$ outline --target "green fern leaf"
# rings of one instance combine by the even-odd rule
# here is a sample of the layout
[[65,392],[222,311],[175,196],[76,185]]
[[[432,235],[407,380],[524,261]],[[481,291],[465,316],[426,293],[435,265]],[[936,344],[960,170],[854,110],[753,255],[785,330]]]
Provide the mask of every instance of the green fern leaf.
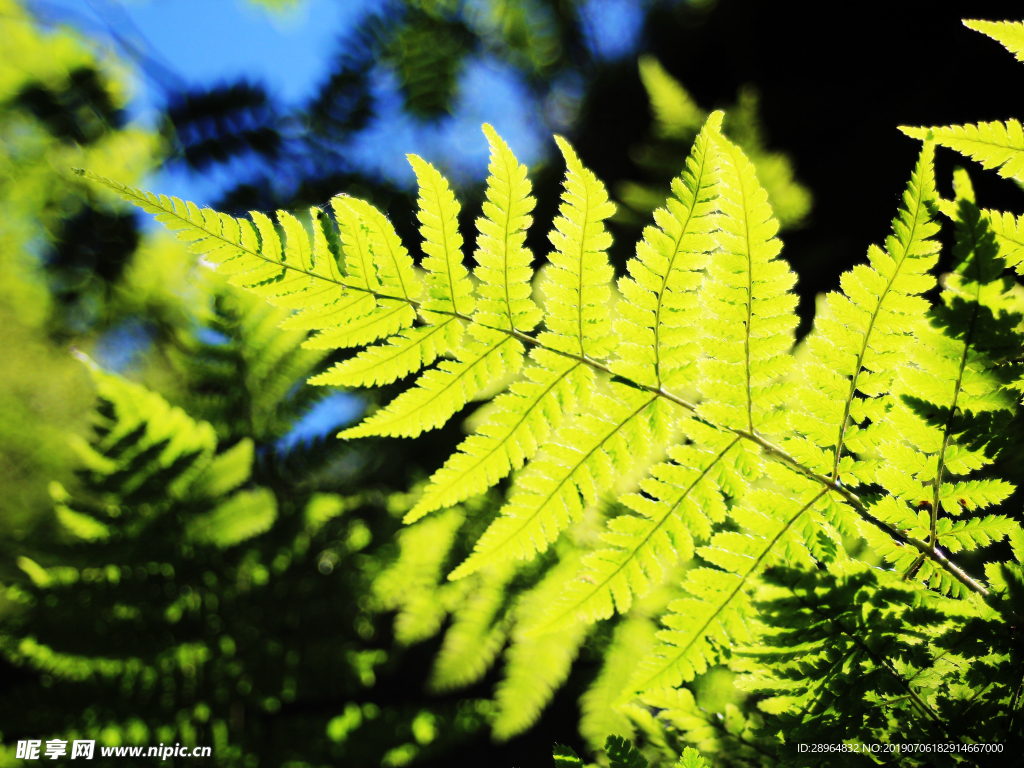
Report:
[[[414,437],[425,431],[441,427],[478,392],[489,383],[518,370],[522,366],[523,354],[522,344],[512,336],[473,325],[469,331],[476,334],[479,340],[465,338],[455,361],[444,360],[437,367],[422,374],[414,386],[396,398],[391,403],[356,426],[339,433],[340,438],[353,438],[373,435],[403,437]],[[423,515],[409,513],[405,522],[413,522]]]
[[[877,481],[900,503],[927,509],[920,512],[926,524],[912,534],[935,544],[941,542],[940,525],[942,512],[955,516],[1000,502],[1011,494],[1013,486],[996,478],[950,482],[946,479],[991,462],[993,451],[987,446],[972,446],[980,415],[1015,409],[1015,400],[1005,387],[1015,376],[1017,365],[1008,365],[1006,340],[1013,336],[1020,317],[1009,294],[1011,283],[1002,277],[1003,263],[998,257],[999,247],[985,217],[975,204],[969,177],[962,169],[955,173],[956,202],[952,213],[957,225],[954,271],[945,279],[941,302],[932,311],[929,324],[916,329],[916,342],[907,349],[913,365],[902,368],[892,390],[899,400],[890,407],[876,451],[886,463],[876,472]],[[922,563],[921,578],[937,576],[935,565]],[[881,514],[895,516],[891,504]],[[964,539],[953,542],[956,548],[964,547]],[[905,561],[906,553],[898,553],[898,558]]]
[[375,208],[352,198],[337,195],[331,202],[339,228],[347,275],[346,283],[361,293],[327,307],[326,311],[306,314],[284,326],[290,328],[315,328],[324,330],[304,343],[307,348],[326,349],[362,346],[392,335],[412,325],[417,315],[408,300],[418,295],[421,288],[418,280],[412,272],[411,261],[399,242],[390,223]]
[[475,256],[478,265],[474,272],[480,283],[478,287],[479,300],[475,320],[488,327],[525,332],[532,330],[541,319],[541,310],[530,297],[533,272],[531,265],[532,255],[524,246],[526,231],[532,222],[530,215],[535,203],[530,194],[531,187],[525,166],[520,164],[507,145],[490,125],[483,126],[490,148],[489,174],[482,217],[476,221],[480,235]]
[[608,648],[603,654],[602,667],[595,680],[579,700],[581,716],[579,730],[591,749],[596,751],[602,747],[608,734],[613,734],[625,738],[633,738],[634,730],[629,717],[614,705],[630,680],[638,658],[644,658],[654,646],[656,625],[649,618],[642,616],[629,616],[617,627]]
[[[495,698],[497,712],[492,723],[492,733],[497,740],[505,740],[522,732],[533,725],[558,689],[568,676],[572,664],[587,634],[587,626],[578,624],[561,632],[539,637],[526,637],[516,631],[505,655],[506,660],[503,679],[498,683]],[[578,567],[578,563],[572,557],[551,569],[534,589],[521,596],[515,612],[518,625],[529,625],[554,597],[565,581]]]
[[353,358],[337,364],[324,373],[309,379],[310,384],[331,386],[360,387],[380,386],[391,383],[418,371],[448,352],[459,348],[463,333],[462,323],[452,316],[441,320],[438,324],[421,326],[407,329],[388,339],[385,344],[368,347]]
[[929,272],[937,260],[939,245],[932,237],[939,231],[930,214],[935,196],[932,144],[925,144],[907,188],[884,251],[873,246],[868,250],[869,265],[858,265],[841,277],[842,293],[830,292],[807,340],[808,355],[800,370],[801,385],[794,398],[795,407],[789,421],[808,440],[787,442],[787,449],[811,469],[851,486],[873,481],[873,464],[844,456],[844,449],[864,454],[877,453],[877,429],[864,428],[865,423],[879,423],[889,400],[880,396],[890,391],[903,352],[913,340],[915,330],[920,329],[928,304],[920,295],[936,284]]
[[212,498],[220,497],[235,489],[250,478],[254,453],[254,444],[250,438],[244,438],[232,447],[216,456],[198,478],[192,489],[193,492]]
[[699,303],[696,291],[708,262],[708,254],[717,246],[710,232],[714,229],[718,175],[712,137],[720,128],[722,113],[716,112],[711,115],[695,141],[681,176],[672,182],[673,196],[654,215],[657,226],[647,227],[637,249],[637,255],[626,265],[630,275],[620,279],[618,285],[623,298],[617,305],[619,318],[614,325],[616,334],[621,340],[611,367],[615,373],[643,385],[676,388],[692,384],[692,368],[698,356],[697,336]]
[[240,491],[219,505],[209,513],[190,520],[186,527],[186,535],[189,540],[198,544],[211,544],[219,548],[228,548],[269,530],[277,516],[277,506],[276,499],[272,492],[264,487],[257,489]]
[[583,364],[536,347],[529,356],[543,364],[526,366],[522,377],[494,400],[492,413],[431,478],[423,496],[410,513],[412,519],[483,492],[515,469],[520,469],[562,424],[565,415],[574,412],[579,404],[588,402],[594,385],[592,371]]
[[1000,43],[1016,56],[1016,60],[1024,62],[1024,23],[1007,21],[995,22],[979,20],[962,20],[965,26],[986,35]]
[[345,195],[338,195],[332,201],[337,207],[345,206],[351,209],[359,218],[368,235],[368,244],[382,292],[400,297],[407,302],[417,299],[422,291],[422,283],[413,268],[412,259],[402,244],[390,221],[376,208],[367,202]]
[[519,476],[510,501],[477,542],[473,554],[448,576],[452,579],[462,578],[487,564],[515,558],[530,559],[543,552],[568,525],[582,515],[583,503],[595,504],[600,493],[612,486],[617,476],[626,473],[637,458],[646,454],[651,444],[651,429],[672,420],[671,406],[648,393],[613,383],[614,398],[596,394],[590,408],[560,430],[557,437]]
[[419,208],[420,232],[424,239],[423,250],[426,255],[421,265],[427,272],[427,298],[422,305],[423,309],[470,315],[475,307],[472,284],[464,267],[462,250],[463,240],[458,228],[459,205],[446,180],[432,165],[415,155],[407,155],[419,183]]
[[379,607],[384,610],[397,610],[394,628],[396,640],[403,644],[411,644],[436,634],[446,615],[446,610],[436,593],[441,568],[454,542],[455,536],[465,517],[459,509],[451,509],[442,514],[400,531],[398,535],[399,557],[373,581],[373,591]]
[[984,214],[1000,248],[999,256],[1004,260],[1007,266],[1014,267],[1018,273],[1024,273],[1024,216],[1014,217],[1011,213],[986,210]]
[[476,585],[466,584],[473,587],[454,611],[451,625],[445,634],[443,643],[435,660],[428,686],[435,691],[442,692],[464,687],[479,681],[493,664],[506,642],[509,623],[506,616],[500,615],[506,597],[508,584],[517,571],[511,564],[507,563],[483,570]]
[[685,139],[693,136],[700,128],[706,117],[706,113],[699,107],[680,83],[667,72],[654,56],[644,55],[639,58],[639,73],[650,100],[652,110],[655,120],[655,131],[657,135],[667,138]]
[[[409,155],[420,182],[420,218],[426,256],[422,265],[427,273],[427,297],[420,306],[422,316],[427,325],[402,331],[381,345],[370,347],[312,380],[313,384],[353,387],[380,386],[417,372],[440,357],[459,349],[464,325],[453,314],[470,312],[473,307],[472,285],[462,261],[462,239],[457,228],[458,205],[444,177],[419,157]],[[353,261],[360,264],[360,235],[366,235],[366,248],[383,256],[378,259],[389,268],[381,272],[384,290],[393,290],[409,303],[420,293],[419,281],[412,270],[412,263],[389,222],[374,207],[352,198],[337,197],[334,204],[346,207],[369,222],[362,232],[351,233]],[[396,312],[385,317],[409,317],[408,309],[399,303],[392,305]],[[345,216],[348,229],[343,231],[351,232],[355,223]],[[362,256],[363,269],[368,269],[365,252]],[[431,309],[448,314],[435,314]]]
[[726,704],[724,712],[716,712],[698,705],[692,692],[685,688],[663,689],[650,692],[642,697],[642,702],[656,711],[662,728],[667,726],[679,732],[683,740],[696,746],[687,748],[681,757],[699,757],[700,752],[708,754],[728,754],[735,758],[744,759],[753,764],[759,764],[766,753],[771,754],[774,745],[759,742],[768,741],[755,735],[763,728],[763,720],[756,712],[745,716],[734,704]]
[[792,334],[798,322],[794,311],[798,297],[789,292],[796,280],[786,261],[776,259],[781,250],[781,243],[775,236],[779,228],[767,200],[767,195],[756,179],[754,168],[741,150],[716,131],[713,136],[720,165],[718,230],[713,234],[721,250],[710,261],[707,280],[701,288],[703,348],[707,357],[698,361],[698,386],[703,396],[697,412],[711,422],[733,429],[768,432],[782,430],[780,408],[783,385],[779,379],[787,373],[793,359],[787,353],[793,342]]
[[[492,413],[433,477],[418,505],[410,513],[413,518],[480,493],[529,460],[579,401],[587,401],[593,386],[593,377],[580,361],[558,356],[538,347],[530,356],[537,365],[527,367],[524,377],[496,400]],[[603,252],[611,242],[601,222],[615,211],[603,186],[590,171],[584,168],[567,142],[556,136],[567,164],[563,209],[550,236],[555,248],[545,290],[548,294],[547,330],[539,336],[542,343],[554,349],[578,355],[600,355],[606,352],[611,327],[604,306],[609,294],[607,284],[613,272]]]
[[609,283],[614,273],[605,253],[612,241],[602,222],[615,212],[615,205],[609,201],[605,187],[590,170],[584,167],[567,141],[556,135],[555,140],[565,159],[567,167],[562,204],[549,238],[555,249],[549,256],[550,265],[545,272],[545,324],[548,330],[538,336],[541,343],[562,351],[593,358],[603,358],[610,349],[611,323],[606,305],[610,296]]
[[[96,482],[107,476],[118,475],[120,494],[126,498],[150,483],[159,483],[163,495],[178,499],[194,492],[193,485],[202,478],[216,450],[216,434],[210,423],[193,421],[182,409],[170,405],[164,398],[142,386],[103,371],[83,355],[99,397],[111,405],[110,415],[94,414],[94,427],[99,437],[91,443],[74,434],[70,439],[72,447]],[[200,482],[200,496],[208,486]]]
[[981,518],[953,521],[946,517],[938,522],[937,532],[945,547],[952,553],[963,550],[969,551],[995,543],[1021,529],[1017,522],[1007,517],[999,515],[992,515]]
[[[368,204],[355,204],[338,197],[332,201],[344,245],[347,275],[341,276],[319,216],[314,216],[314,241],[312,250],[299,222],[282,211],[277,216],[287,239],[283,248],[273,223],[265,216],[254,211],[252,223],[209,210],[201,210],[193,204],[138,190],[84,171],[83,175],[114,190],[123,198],[151,213],[180,239],[190,243],[190,250],[203,256],[235,284],[256,293],[274,305],[302,310],[283,324],[283,328],[321,331],[305,343],[308,348],[325,349],[365,345],[411,326],[416,313],[409,301],[419,295],[420,285],[405,254],[386,219]],[[380,259],[380,280],[374,260],[375,249]],[[378,303],[374,294],[383,296]]]
[[739,438],[692,421],[684,427],[693,442],[685,446],[673,446],[668,450],[675,463],[658,464],[640,484],[644,494],[630,494],[620,499],[636,515],[626,514],[612,518],[601,538],[611,547],[588,554],[583,560],[583,570],[553,606],[538,631],[549,631],[579,620],[591,622],[610,617],[614,612],[625,613],[631,607],[633,599],[645,596],[653,586],[660,584],[675,565],[694,557],[694,541],[710,539],[713,524],[723,522],[726,516],[726,506],[720,489],[724,484],[737,498],[746,482],[736,465],[756,464],[756,458],[736,457],[746,450]]
[[[571,413],[581,401],[586,404],[593,389],[593,374],[583,363],[538,347],[530,355],[535,364],[528,367],[521,379],[495,401],[491,414],[435,474],[411,515],[415,517],[483,492],[514,469],[520,469],[560,426],[566,413]],[[582,356],[600,356],[607,352],[611,328],[605,305],[610,294],[607,285],[613,272],[603,251],[611,242],[601,222],[615,211],[603,186],[590,171],[584,168],[567,142],[556,137],[567,163],[567,169],[561,217],[557,218],[550,237],[557,250],[551,254],[552,265],[546,272],[547,313],[545,320],[548,329],[538,339],[552,349]]]
[[751,623],[754,613],[750,603],[757,575],[764,567],[780,562],[806,566],[814,562],[807,550],[807,543],[824,525],[823,517],[835,503],[828,499],[819,485],[770,463],[764,468],[776,486],[786,490],[781,492],[764,487],[753,491],[732,514],[744,533],[729,531],[715,534],[709,546],[698,549],[701,558],[718,568],[698,567],[688,571],[682,586],[690,596],[669,604],[669,614],[662,619],[666,629],[658,633],[660,644],[642,664],[628,689],[637,693],[675,687],[694,678],[719,660],[719,649],[751,640]]
[[707,768],[707,765],[699,752],[695,749],[691,747],[686,747],[680,757],[675,768]]
[[901,126],[900,130],[910,137],[924,141],[930,140],[939,145],[950,148],[978,162],[986,169],[997,169],[1000,176],[1024,183],[1024,131],[1019,120],[1011,119],[1004,123],[998,121],[942,127],[921,128]]
[[557,744],[553,748],[553,758],[556,768],[583,768],[584,764],[575,752],[569,746]]

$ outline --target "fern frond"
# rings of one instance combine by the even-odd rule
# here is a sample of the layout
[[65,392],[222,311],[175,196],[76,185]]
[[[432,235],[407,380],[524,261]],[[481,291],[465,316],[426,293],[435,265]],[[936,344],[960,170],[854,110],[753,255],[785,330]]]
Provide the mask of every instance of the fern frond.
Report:
[[524,245],[527,230],[533,221],[530,215],[536,201],[530,196],[531,186],[525,166],[520,164],[504,141],[491,126],[484,124],[483,129],[490,147],[489,173],[482,216],[476,222],[480,235],[474,255],[478,265],[473,272],[479,280],[476,321],[488,327],[525,332],[532,330],[541,319],[541,310],[530,297],[533,272],[531,265],[532,255]]
[[986,169],[996,169],[1000,176],[1024,183],[1024,131],[1019,120],[1011,119],[1004,122],[997,121],[942,127],[921,128],[901,126],[900,130],[910,137],[924,141],[931,141],[954,150],[978,162]]
[[979,32],[997,41],[1013,53],[1018,61],[1024,62],[1024,23],[1007,21],[994,22],[990,21],[964,19],[963,23],[966,27]]
[[643,385],[675,388],[692,384],[692,368],[699,354],[697,339],[699,307],[697,290],[708,262],[708,254],[717,246],[711,234],[715,226],[718,162],[712,143],[721,123],[722,112],[711,114],[695,141],[682,173],[672,184],[673,196],[654,215],[656,225],[645,229],[635,257],[626,265],[630,275],[619,279],[618,287],[623,297],[617,304],[618,318],[613,327],[621,340],[611,367],[615,373]]
[[1024,273],[1024,216],[1015,217],[1007,212],[985,210],[984,214],[1000,248],[1000,256],[1009,267],[1014,267],[1018,273]]
[[[497,712],[492,723],[492,733],[497,740],[506,740],[522,732],[533,725],[558,689],[568,676],[571,665],[587,635],[587,627],[581,623],[560,632],[538,637],[525,637],[516,631],[506,652],[503,679],[498,683],[495,696]],[[553,598],[564,583],[578,567],[578,562],[571,557],[551,569],[537,586],[522,596],[515,610],[518,625],[529,625]]]
[[413,324],[416,314],[406,294],[418,295],[420,289],[418,280],[411,272],[411,264],[389,222],[372,206],[343,196],[335,196],[331,201],[338,225],[347,274],[346,285],[353,287],[355,295],[316,312],[307,312],[283,326],[287,328],[313,328],[322,330],[304,344],[309,348],[326,349],[362,346],[392,335]]
[[434,691],[442,692],[468,686],[480,680],[492,665],[506,642],[508,631],[508,617],[500,615],[509,582],[517,570],[510,562],[483,570],[478,581],[455,609],[451,625],[445,634],[443,643],[434,663],[428,685]]
[[[1014,490],[1012,485],[993,478],[955,482],[946,480],[992,462],[994,451],[988,446],[971,445],[993,411],[1013,412],[1016,400],[1006,388],[1019,367],[1005,360],[1021,345],[1010,343],[1021,320],[1008,293],[1012,283],[1004,278],[998,245],[986,219],[976,205],[969,178],[962,168],[955,173],[956,204],[953,213],[957,228],[954,271],[946,279],[940,303],[932,311],[929,325],[917,329],[917,342],[908,348],[913,366],[903,367],[893,389],[900,402],[891,405],[884,427],[885,436],[876,449],[886,464],[876,473],[877,480],[900,503],[927,509],[924,539],[935,545],[942,541],[938,525],[942,512],[955,516],[1002,501]],[[919,575],[929,579],[937,569],[927,563]],[[955,540],[953,546],[961,549],[969,539]]]
[[708,356],[698,362],[698,386],[703,397],[697,412],[712,422],[729,428],[770,433],[780,431],[781,377],[787,373],[793,359],[787,353],[793,342],[792,334],[798,322],[795,312],[797,296],[789,292],[797,280],[785,260],[777,260],[782,244],[775,236],[778,229],[764,190],[756,179],[754,167],[740,149],[716,131],[713,136],[720,163],[718,230],[713,235],[721,250],[715,253],[708,266],[708,278],[701,288],[703,351]]
[[750,493],[733,516],[745,531],[741,533],[727,531],[715,534],[709,545],[698,550],[700,557],[717,568],[699,567],[689,570],[682,585],[690,597],[672,602],[663,622],[666,628],[658,633],[659,645],[641,665],[628,690],[637,693],[676,687],[702,673],[719,659],[719,648],[751,640],[751,621],[754,615],[750,602],[757,575],[763,568],[777,562],[805,565],[813,562],[806,547],[825,526],[822,518],[833,504],[816,484],[773,465],[765,465],[766,472],[786,491],[780,492],[761,487]]
[[170,405],[162,396],[142,386],[105,372],[86,359],[98,396],[107,406],[94,414],[93,421],[96,439],[90,442],[76,436],[72,437],[72,445],[95,484],[101,488],[106,478],[116,478],[119,492],[126,499],[145,488],[158,485],[162,497],[179,498],[193,491],[192,486],[202,478],[214,455],[217,444],[216,432],[208,422],[196,422],[181,409]]
[[651,477],[640,482],[642,492],[623,496],[620,501],[637,515],[620,515],[609,520],[608,530],[600,536],[609,547],[584,556],[582,571],[553,605],[539,631],[549,631],[578,620],[592,623],[629,610],[633,599],[645,596],[653,586],[660,584],[675,565],[693,558],[695,541],[710,539],[713,524],[724,522],[727,508],[721,491],[724,485],[736,497],[747,482],[737,467],[756,466],[756,458],[740,456],[746,449],[738,437],[689,421],[684,428],[692,442],[685,446],[673,446],[668,450],[673,461],[654,466]]
[[[518,370],[522,366],[523,354],[522,344],[512,336],[473,325],[470,330],[478,339],[464,339],[455,361],[444,360],[437,367],[422,374],[415,385],[358,425],[339,433],[339,437],[347,439],[374,435],[402,437],[414,437],[425,431],[441,427],[477,393],[488,384]],[[405,522],[413,522],[422,515],[409,513]]]
[[992,515],[981,518],[953,521],[948,518],[939,519],[937,526],[937,534],[945,547],[953,553],[963,550],[969,551],[996,543],[1020,530],[1021,526],[1010,518],[1000,515]]
[[590,410],[580,414],[559,431],[558,435],[518,478],[512,496],[499,515],[476,543],[472,554],[448,576],[452,579],[461,578],[490,563],[516,558],[531,559],[545,550],[569,524],[581,515],[584,503],[595,504],[600,493],[612,486],[617,476],[628,472],[635,460],[649,452],[652,429],[671,420],[670,406],[648,393],[612,382],[614,398],[595,394]]
[[397,296],[409,302],[418,298],[422,292],[422,283],[413,268],[413,262],[390,222],[376,207],[360,199],[344,195],[338,195],[332,201],[336,207],[345,206],[351,209],[359,218],[363,226],[368,231],[368,243],[382,291],[388,294]]
[[647,655],[654,646],[656,625],[649,618],[642,616],[630,616],[617,627],[608,647],[603,654],[603,664],[595,680],[579,699],[581,713],[579,731],[592,750],[596,751],[603,745],[608,735],[615,735],[625,738],[634,738],[634,729],[628,716],[614,706],[630,679],[637,660]]
[[769,695],[760,708],[776,716],[787,737],[779,757],[796,755],[792,745],[814,733],[834,743],[863,739],[878,729],[896,726],[904,734],[912,726],[923,736],[945,737],[949,710],[935,707],[936,692],[927,677],[947,665],[954,669],[958,664],[932,652],[932,642],[948,624],[936,598],[925,604],[921,592],[892,572],[864,568],[843,578],[819,572],[801,573],[792,568],[766,574],[766,585],[757,597],[766,630],[760,633],[757,644],[742,653],[757,665],[755,673],[740,680],[742,688]]
[[[593,389],[594,374],[585,364],[538,347],[530,353],[534,364],[527,367],[523,377],[495,401],[491,414],[433,476],[422,498],[410,514],[413,518],[480,493],[532,458],[579,402],[586,403]],[[546,331],[540,334],[539,341],[550,348],[579,356],[600,357],[608,352],[610,329],[606,304],[610,292],[607,285],[613,273],[604,253],[611,241],[601,222],[615,211],[602,184],[581,163],[568,143],[556,136],[567,165],[563,205],[550,236],[554,248],[544,290],[547,295]]]
[[933,145],[925,144],[904,195],[884,251],[872,245],[868,252],[869,265],[858,265],[841,276],[842,293],[830,292],[806,342],[808,353],[800,371],[801,384],[794,401],[798,406],[790,416],[791,425],[808,440],[787,442],[787,449],[814,471],[838,479],[849,487],[873,480],[871,463],[843,455],[844,449],[863,454],[875,453],[877,439],[864,423],[877,423],[885,411],[887,399],[881,396],[890,391],[903,354],[921,325],[929,304],[920,295],[936,284],[929,271],[937,261],[939,245],[933,238],[939,229],[930,216],[936,195],[933,174]]
[[706,114],[695,102],[682,85],[666,71],[656,57],[649,55],[642,55],[639,60],[639,71],[640,77],[648,94],[655,121],[655,131],[661,137],[683,139],[691,137],[698,131],[705,120]]
[[451,509],[442,514],[400,531],[398,535],[399,557],[373,581],[373,591],[379,607],[384,610],[396,610],[395,639],[402,644],[411,644],[431,636],[437,632],[446,614],[445,608],[435,596],[441,567],[448,555],[457,532],[464,520],[464,514],[459,509]]
[[447,181],[432,165],[415,155],[407,155],[408,159],[414,170],[419,185],[418,216],[421,225],[420,232],[424,239],[422,246],[425,256],[420,266],[427,272],[427,296],[422,305],[423,309],[450,312],[465,315],[471,314],[475,306],[473,287],[463,262],[462,246],[463,239],[458,227],[459,204],[451,190]]
[[266,487],[250,490],[241,490],[220,504],[211,512],[191,519],[186,526],[185,532],[188,540],[200,544],[210,544],[220,548],[227,548],[240,543],[268,530],[277,518],[277,503],[274,494]]
[[[401,331],[380,345],[370,347],[312,380],[313,384],[354,387],[384,385],[418,371],[438,358],[459,348],[464,324],[453,315],[460,304],[468,312],[473,306],[472,287],[462,263],[461,238],[457,229],[458,205],[445,180],[434,168],[417,157],[409,156],[421,184],[420,216],[423,221],[424,249],[428,254],[422,263],[427,272],[427,299],[420,305],[421,315],[427,325]],[[381,290],[400,296],[405,302],[382,301],[382,306],[367,317],[365,321],[390,333],[410,323],[411,304],[421,292],[420,282],[412,268],[412,262],[389,221],[373,206],[353,198],[339,196],[331,200],[339,214],[349,261],[358,265],[356,272],[364,278],[366,288],[370,291],[369,275],[374,274],[381,282]],[[338,335],[332,331],[309,345],[335,345]],[[382,265],[373,271],[373,257]],[[442,315],[427,312],[431,308],[448,314]],[[353,334],[350,328],[347,338],[362,338]]]
[[420,500],[409,513],[413,518],[458,502],[484,491],[514,470],[520,469],[561,425],[566,414],[574,412],[579,404],[589,402],[594,380],[592,370],[581,363],[535,347],[530,354],[531,359],[542,363],[526,366],[522,377],[494,400],[492,413],[431,478]]
[[[320,215],[314,214],[313,248],[300,223],[286,212],[278,212],[278,220],[286,236],[284,247],[270,218],[254,211],[252,223],[178,200],[146,192],[82,171],[83,175],[113,190],[124,199],[151,213],[180,239],[190,243],[189,250],[202,256],[230,278],[231,284],[248,289],[276,306],[302,311],[283,323],[283,328],[321,331],[305,343],[308,348],[326,349],[364,345],[396,333],[412,325],[416,313],[409,301],[419,295],[420,287],[408,257],[384,216],[367,204],[356,204],[337,197],[332,202],[341,233],[347,273],[341,276]],[[375,250],[381,264],[375,264]]]
[[308,380],[310,384],[331,386],[360,387],[380,386],[391,383],[418,371],[448,352],[459,348],[463,333],[462,323],[455,317],[445,317],[437,324],[409,328],[387,339],[386,343],[368,347],[353,358],[337,364],[327,371]]
[[768,740],[758,737],[765,721],[755,712],[747,716],[733,704],[726,704],[724,712],[714,712],[698,705],[692,692],[684,687],[673,689],[663,689],[651,692],[642,697],[643,703],[655,710],[662,727],[666,725],[677,731],[684,741],[694,744],[699,752],[737,758],[755,765],[773,766],[776,762],[769,757],[774,751],[772,743],[758,743]]
[[648,762],[628,739],[612,735],[607,738],[605,746],[610,768],[648,768]]
[[549,238],[555,250],[549,254],[550,265],[545,273],[544,291],[547,298],[544,319],[547,330],[538,336],[541,343],[559,350],[593,358],[603,358],[610,349],[611,323],[606,305],[610,296],[609,283],[614,273],[605,252],[612,240],[602,222],[615,212],[615,205],[609,201],[605,187],[590,170],[584,167],[567,141],[556,135],[555,140],[565,159],[567,168],[559,216],[555,218]]

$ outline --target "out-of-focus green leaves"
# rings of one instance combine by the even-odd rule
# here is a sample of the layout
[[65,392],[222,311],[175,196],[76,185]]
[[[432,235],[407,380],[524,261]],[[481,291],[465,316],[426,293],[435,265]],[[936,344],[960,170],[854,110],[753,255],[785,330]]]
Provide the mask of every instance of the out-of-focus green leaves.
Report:
[[[639,63],[641,79],[647,92],[653,117],[652,136],[632,151],[633,159],[650,180],[645,182],[621,181],[615,190],[623,205],[616,218],[624,223],[638,224],[647,220],[654,209],[663,205],[668,194],[670,177],[680,168],[692,142],[708,113],[697,104],[680,82],[669,74],[654,57],[642,56]],[[749,86],[740,90],[735,105],[727,109],[722,131],[742,148],[756,167],[758,179],[767,192],[774,213],[783,228],[799,226],[810,212],[812,201],[810,191],[796,180],[792,163],[786,154],[767,150],[758,115],[758,94]]]
[[[191,298],[185,277],[191,258],[165,235],[141,235],[133,217],[86,188],[70,169],[82,165],[137,179],[156,164],[161,143],[153,133],[124,123],[128,73],[116,60],[100,56],[67,30],[43,32],[14,0],[0,0],[0,177],[0,272],[0,321],[5,333],[5,369],[0,381],[0,469],[5,492],[0,499],[0,536],[24,535],[49,505],[48,481],[71,482],[67,469],[72,458],[64,435],[84,429],[91,395],[85,369],[67,353],[71,344],[87,349],[96,341],[96,332],[143,312],[155,327],[170,327],[184,321],[183,305]],[[135,260],[142,253],[149,268],[140,271]]]
[[222,503],[210,513],[193,519],[186,528],[186,537],[197,543],[211,544],[223,548],[233,546],[269,529],[277,516],[276,499],[268,489],[260,489],[240,491]]

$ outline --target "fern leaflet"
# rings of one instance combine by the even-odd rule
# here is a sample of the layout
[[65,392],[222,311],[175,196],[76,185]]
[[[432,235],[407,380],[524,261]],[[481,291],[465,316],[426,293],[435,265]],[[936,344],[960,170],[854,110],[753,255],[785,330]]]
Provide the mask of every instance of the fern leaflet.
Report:
[[[482,492],[531,458],[579,402],[587,403],[593,388],[593,375],[581,361],[559,356],[539,346],[530,353],[533,364],[526,368],[523,378],[495,400],[493,414],[467,439],[432,478],[419,503],[410,513],[411,519]],[[562,216],[556,219],[550,238],[556,247],[544,292],[548,294],[547,330],[538,339],[556,350],[586,356],[605,354],[611,330],[604,306],[608,299],[611,268],[603,252],[611,242],[601,222],[615,211],[602,184],[580,162],[568,142],[558,137],[558,142],[567,164]]]

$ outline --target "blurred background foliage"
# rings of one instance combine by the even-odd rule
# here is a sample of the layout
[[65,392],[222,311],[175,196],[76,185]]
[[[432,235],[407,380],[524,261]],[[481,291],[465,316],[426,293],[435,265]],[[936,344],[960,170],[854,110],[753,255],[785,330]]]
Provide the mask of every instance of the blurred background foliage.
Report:
[[[652,210],[661,204],[708,109],[727,108],[726,132],[750,154],[784,228],[806,322],[818,295],[882,236],[917,148],[894,125],[952,123],[1011,112],[1016,105],[997,73],[1020,77],[1011,60],[959,30],[960,8],[881,4],[833,9],[844,18],[825,27],[802,3],[741,0],[384,0],[364,3],[356,21],[339,30],[330,66],[304,99],[285,101],[257,76],[193,83],[152,52],[117,12],[90,26],[73,7],[0,0],[0,313],[5,355],[0,384],[0,764],[14,764],[13,741],[71,734],[110,745],[174,742],[213,746],[216,765],[545,765],[556,740],[594,757],[608,733],[643,738],[651,762],[671,762],[686,739],[738,766],[755,756],[757,717],[722,670],[712,670],[676,700],[629,712],[612,710],[626,664],[653,644],[652,613],[673,595],[663,589],[616,622],[532,640],[516,634],[572,565],[557,549],[526,568],[497,567],[458,583],[443,579],[501,502],[490,495],[402,530],[399,522],[423,480],[464,435],[460,419],[415,441],[338,442],[332,432],[373,403],[359,394],[318,390],[303,381],[337,359],[302,349],[303,334],[277,330],[280,314],[232,291],[165,234],[79,180],[71,167],[189,197],[237,215],[252,209],[304,211],[345,190],[385,209],[408,245],[416,243],[413,176],[402,164],[405,151],[418,151],[452,177],[462,201],[465,233],[480,210],[486,151],[478,123],[492,121],[531,167],[538,204],[528,245],[541,257],[562,181],[549,134],[565,133],[617,198],[611,257],[620,272]],[[966,80],[961,68],[935,60],[932,78],[913,77],[915,93],[885,84],[947,43],[998,76],[941,98]],[[1011,183],[980,176],[977,193],[984,207],[1014,209]],[[254,0],[248,11],[282,18],[303,8],[304,0]],[[615,510],[613,503],[592,511],[572,535],[584,543]],[[1014,15],[1006,4],[978,3],[970,13],[997,19]],[[140,117],[132,92],[156,105],[156,114]],[[386,401],[399,389],[393,385],[371,395]]]

